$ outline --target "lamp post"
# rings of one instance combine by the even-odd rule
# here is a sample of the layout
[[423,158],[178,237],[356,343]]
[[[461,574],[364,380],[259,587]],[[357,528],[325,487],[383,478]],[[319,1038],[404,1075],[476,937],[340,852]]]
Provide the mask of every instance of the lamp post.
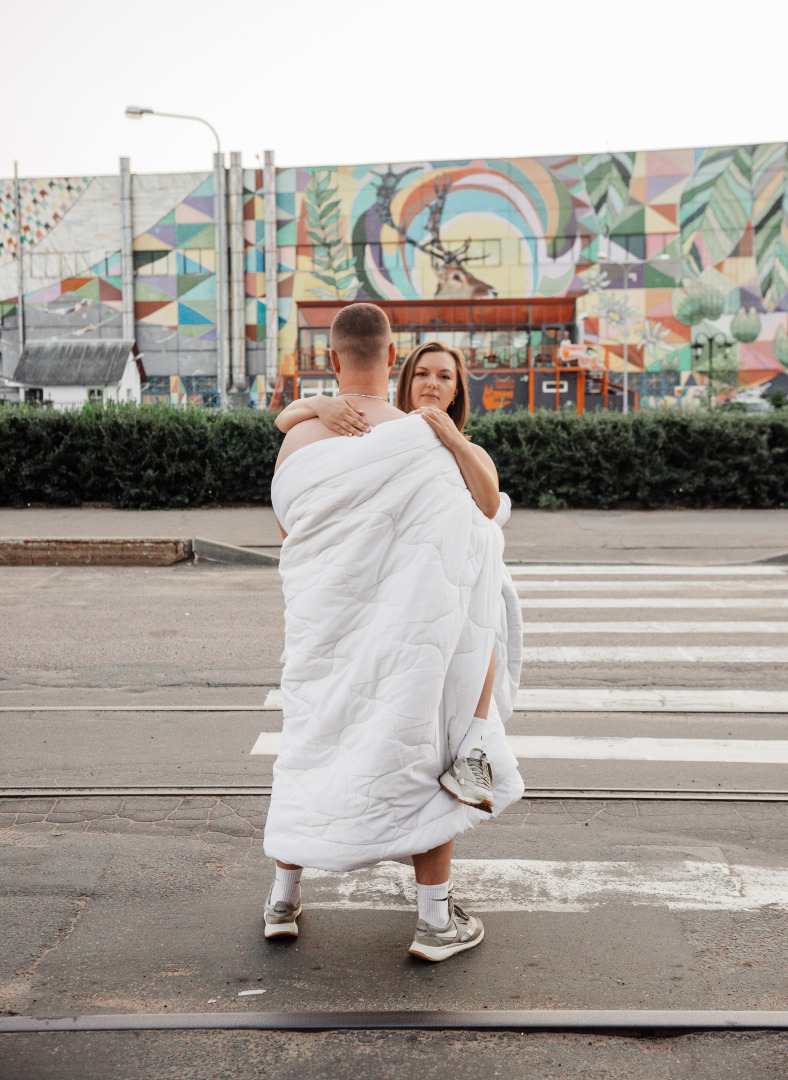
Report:
[[216,141],[216,153],[222,153],[221,149],[220,140],[218,134],[212,125],[206,120],[197,116],[182,114],[174,114],[166,112],[162,112],[148,108],[131,105],[126,108],[125,112],[126,118],[140,120],[145,115],[151,115],[184,120],[190,120],[198,122],[209,128],[213,135]]
[[228,275],[226,233],[226,174],[219,136],[214,127],[206,119],[193,115],[168,113],[130,104],[125,111],[126,118],[138,120],[147,115],[199,122],[210,130],[216,140],[216,151],[214,155],[214,196],[217,308],[216,321],[217,343],[217,377],[221,411],[227,410],[228,402],[228,374],[230,363],[230,346],[228,332],[230,315],[228,289]]
[[735,342],[729,341],[722,332],[710,335],[700,332],[691,346],[691,350],[697,360],[702,358],[704,347],[708,347],[709,364],[708,368],[709,390],[709,408],[713,407],[713,367],[714,349],[718,346],[724,349],[724,357],[726,361]]

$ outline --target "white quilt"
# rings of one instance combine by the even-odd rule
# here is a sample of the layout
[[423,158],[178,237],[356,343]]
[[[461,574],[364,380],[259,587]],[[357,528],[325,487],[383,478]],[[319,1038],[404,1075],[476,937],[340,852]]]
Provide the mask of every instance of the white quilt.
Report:
[[[454,458],[420,417],[412,416],[379,425],[362,438],[335,438],[314,443],[292,454],[276,473],[272,488],[273,507],[288,536],[283,545],[280,566],[286,603],[286,662],[283,673],[284,724],[265,836],[265,854],[281,861],[330,871],[346,871],[426,851],[475,826],[488,816],[456,801],[439,787],[438,777],[450,763],[471,721],[496,638],[499,651],[521,648],[522,640],[511,641],[511,605],[504,603],[501,530],[475,506]],[[485,732],[485,748],[493,770],[496,815],[522,794],[523,785],[494,700]],[[511,712],[511,667],[505,662],[496,684],[496,698]]]

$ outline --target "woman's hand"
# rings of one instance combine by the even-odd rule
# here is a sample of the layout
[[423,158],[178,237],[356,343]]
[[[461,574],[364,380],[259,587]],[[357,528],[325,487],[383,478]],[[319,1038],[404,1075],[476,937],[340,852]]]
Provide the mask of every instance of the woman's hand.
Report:
[[448,413],[435,406],[425,406],[415,410],[415,413],[423,417],[436,433],[443,444],[453,452],[459,448],[465,446],[467,442]]
[[363,410],[357,409],[345,397],[316,396],[311,401],[321,422],[330,430],[338,434],[351,436],[356,435],[362,435],[372,430],[364,418]]

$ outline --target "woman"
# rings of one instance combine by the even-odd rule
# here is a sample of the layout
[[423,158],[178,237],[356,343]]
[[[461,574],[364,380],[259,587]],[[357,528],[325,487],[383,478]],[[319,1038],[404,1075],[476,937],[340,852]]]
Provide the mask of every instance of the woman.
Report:
[[[488,453],[481,447],[474,444],[462,433],[470,411],[464,355],[459,349],[437,341],[428,341],[414,348],[406,359],[399,377],[396,406],[405,413],[416,412],[424,418],[456,458],[467,486],[475,502],[487,517],[494,519],[501,505],[496,468]],[[318,418],[335,433],[351,436],[365,434],[371,430],[364,419],[364,412],[357,397],[351,402],[348,398],[318,395],[293,402],[277,416],[275,423],[285,433],[302,420]]]
[[[439,341],[428,341],[415,347],[405,360],[398,382],[396,405],[402,412],[420,414],[455,457],[471,496],[485,516],[503,525],[510,515],[511,501],[499,492],[497,470],[488,453],[462,433],[470,411],[465,360],[462,351]],[[503,579],[501,625],[475,717],[459,748],[453,765],[440,778],[441,786],[462,802],[489,813],[493,810],[490,767],[483,750],[483,734],[492,698],[504,722],[511,715],[516,690],[519,683],[522,652],[522,624],[519,600],[508,572],[504,567]],[[348,436],[363,435],[372,430],[365,421],[360,399],[364,395],[347,395],[355,399],[318,395],[291,403],[274,421],[281,431],[286,432],[303,420],[318,418],[333,432]]]

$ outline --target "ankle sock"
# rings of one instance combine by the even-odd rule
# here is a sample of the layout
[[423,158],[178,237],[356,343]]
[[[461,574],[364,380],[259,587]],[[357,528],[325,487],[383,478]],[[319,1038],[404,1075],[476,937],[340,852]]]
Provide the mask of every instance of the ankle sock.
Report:
[[424,885],[417,883],[418,907],[418,917],[434,927],[444,928],[449,922],[448,887],[450,882],[436,885]]
[[280,901],[297,906],[301,898],[301,883],[302,869],[288,870],[277,866],[275,881],[271,893],[269,903],[274,904]]
[[483,749],[483,736],[487,721],[485,718],[474,716],[466,734],[463,739],[457,751],[457,758],[468,757],[472,749]]

